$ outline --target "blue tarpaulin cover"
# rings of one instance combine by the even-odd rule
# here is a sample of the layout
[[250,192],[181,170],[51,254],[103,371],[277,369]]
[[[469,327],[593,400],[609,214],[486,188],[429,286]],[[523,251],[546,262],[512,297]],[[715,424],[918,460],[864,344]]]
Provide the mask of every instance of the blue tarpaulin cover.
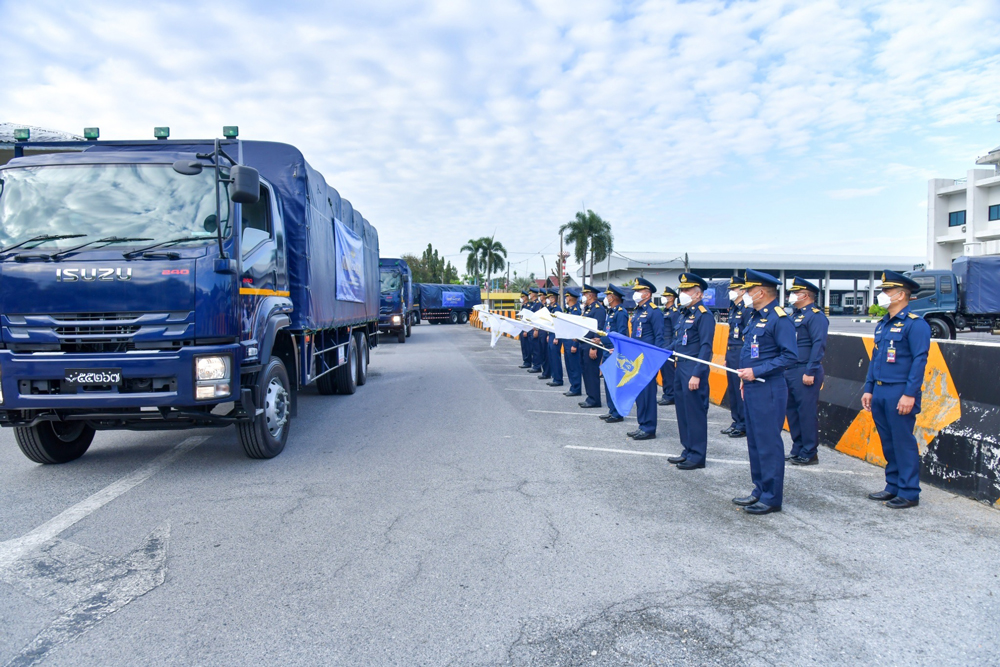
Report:
[[420,307],[425,309],[448,308],[470,308],[475,305],[481,304],[481,288],[473,285],[450,285],[421,283],[420,288]]
[[971,257],[963,256],[953,262],[952,269],[961,285],[964,312],[975,315],[1000,314],[1000,257],[994,256]]

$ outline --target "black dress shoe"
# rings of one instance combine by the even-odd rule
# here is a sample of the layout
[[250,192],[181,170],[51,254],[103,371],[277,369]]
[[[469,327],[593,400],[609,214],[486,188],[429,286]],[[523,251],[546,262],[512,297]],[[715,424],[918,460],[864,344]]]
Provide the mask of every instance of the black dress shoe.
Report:
[[568,392],[564,392],[564,396],[571,397],[575,397],[580,396],[583,394],[580,392],[574,392],[570,391]]
[[641,429],[636,429],[632,431],[626,433],[627,436],[633,438],[637,435],[642,432]]
[[744,511],[749,514],[760,515],[775,512],[781,512],[781,506],[769,506],[758,501],[757,503],[744,507]]
[[733,429],[735,430],[730,431],[728,435],[732,438],[742,438],[746,437],[746,432],[741,430],[737,430]]
[[[613,417],[609,414],[604,414],[599,416],[599,420],[600,419],[605,421]],[[581,403],[580,406],[582,407],[586,407]]]
[[920,500],[909,500],[898,496],[885,503],[886,507],[894,509],[901,509],[918,506]]
[[882,491],[876,492],[868,494],[868,499],[879,501],[888,501],[893,499],[898,496],[894,493],[884,490]]
[[543,374],[538,376],[537,379],[542,380],[549,380],[551,379],[551,375],[547,375]]
[[564,385],[564,383],[562,382],[553,382],[555,381],[546,383],[547,386],[554,387],[559,387]]
[[704,462],[696,464],[686,460],[682,462],[675,465],[680,470],[686,470],[701,469],[706,467]]
[[803,466],[812,465],[818,465],[818,455],[814,455],[814,456],[808,459],[800,456],[792,457],[790,461],[793,465]]
[[787,455],[786,455],[784,460],[787,461],[789,461],[794,458],[797,458],[797,455],[789,454]]
[[675,456],[671,456],[667,458],[668,462],[674,464],[683,463],[687,458],[683,455],[679,455]]
[[[578,403],[579,407],[586,409],[594,408],[598,408],[603,407],[599,404],[592,404],[585,402]],[[602,414],[602,418],[606,418],[603,416]]]
[[538,369],[530,368],[527,372],[531,374],[540,373],[542,372],[541,369]]
[[641,431],[632,438],[637,441],[644,440],[655,439],[657,434],[650,432]]
[[759,500],[759,498],[752,495],[749,495],[745,497],[733,498],[732,501],[734,504],[743,507],[750,506],[756,504]]
[[523,365],[519,365],[518,368],[523,369],[527,369],[531,368],[531,365],[529,364],[521,364]]
[[673,405],[676,403],[672,400],[666,399],[662,399],[657,402],[658,405],[663,406],[668,406]]
[[624,421],[624,418],[619,416],[619,417],[610,416],[603,421],[606,421],[604,422],[609,424],[614,423],[618,423]]
[[733,431],[735,426],[731,425],[730,426],[719,431],[722,435],[723,434],[727,435]]

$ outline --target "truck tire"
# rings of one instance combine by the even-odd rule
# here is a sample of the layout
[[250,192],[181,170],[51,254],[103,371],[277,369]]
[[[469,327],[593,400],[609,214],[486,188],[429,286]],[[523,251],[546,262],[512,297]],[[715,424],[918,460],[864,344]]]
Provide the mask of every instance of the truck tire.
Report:
[[411,318],[408,316],[405,325],[405,335],[407,338],[411,336],[412,330],[412,325]]
[[368,367],[370,360],[370,352],[365,335],[358,331],[355,335],[357,338],[357,344],[359,356],[359,361],[357,379],[357,385],[362,386],[367,383],[368,371]]
[[469,313],[465,311],[462,311],[459,315],[459,319],[460,323],[465,324],[468,322],[469,318]]
[[50,464],[64,463],[78,459],[86,452],[94,438],[95,430],[83,422],[44,422],[35,426],[15,428],[15,438],[23,454],[35,463]]
[[931,329],[931,338],[938,339],[952,339],[955,337],[952,333],[951,327],[942,319],[933,317],[926,319]]
[[459,321],[459,314],[455,311],[451,311],[449,314],[449,322],[452,324],[457,324]]
[[237,425],[239,440],[247,456],[254,459],[269,459],[278,455],[284,448],[288,437],[291,406],[290,383],[284,364],[278,357],[272,357],[258,376],[255,396],[258,412],[249,422],[244,422]]
[[406,342],[406,326],[402,326],[396,331],[397,342],[401,344]]
[[332,395],[337,393],[337,387],[335,379],[336,370],[332,370],[319,377],[316,381],[317,390],[322,395]]
[[359,359],[358,347],[356,342],[356,338],[352,335],[348,348],[346,363],[331,373],[334,378],[337,393],[349,395],[356,393]]

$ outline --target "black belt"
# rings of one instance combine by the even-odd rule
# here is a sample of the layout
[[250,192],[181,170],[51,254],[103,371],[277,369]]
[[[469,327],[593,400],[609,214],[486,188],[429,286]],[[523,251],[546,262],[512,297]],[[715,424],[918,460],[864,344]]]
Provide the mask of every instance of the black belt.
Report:
[[893,382],[885,382],[876,380],[876,384],[880,386],[897,385],[907,384],[906,383],[905,381]]

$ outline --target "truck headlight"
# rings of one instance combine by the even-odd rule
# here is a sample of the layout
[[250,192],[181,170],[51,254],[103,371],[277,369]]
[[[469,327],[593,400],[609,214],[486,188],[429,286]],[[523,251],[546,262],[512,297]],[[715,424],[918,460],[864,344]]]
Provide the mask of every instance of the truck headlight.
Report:
[[395,324],[400,324],[401,322],[401,317],[398,315],[394,315],[392,318],[392,323]]
[[222,356],[207,356],[196,358],[196,377],[198,381],[224,380],[229,378],[229,361],[228,357]]

